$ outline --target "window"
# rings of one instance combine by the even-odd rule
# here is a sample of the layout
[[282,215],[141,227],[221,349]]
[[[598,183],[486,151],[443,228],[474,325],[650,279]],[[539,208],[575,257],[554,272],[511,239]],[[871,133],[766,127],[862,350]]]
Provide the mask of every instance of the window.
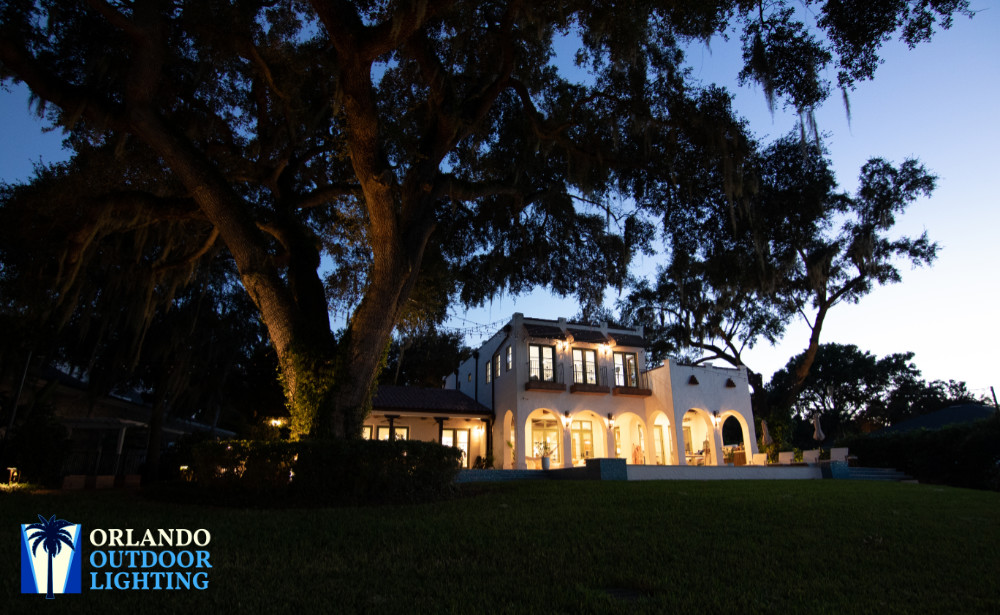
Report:
[[472,381],[472,374],[470,371],[467,375],[467,381],[470,382]]
[[470,430],[466,429],[455,429],[447,428],[442,430],[441,441],[441,445],[456,447],[462,451],[461,463],[461,467],[465,468],[469,468],[469,456]]
[[654,437],[655,457],[656,457],[655,461],[657,465],[665,465],[664,448],[664,441],[662,425],[654,425],[653,429]]
[[591,421],[581,421],[577,420],[572,422],[571,426],[572,456],[574,460],[581,459],[588,459],[594,457],[593,444],[593,430]]
[[532,435],[532,456],[538,456],[542,448],[542,442],[546,443],[548,450],[552,451],[550,455],[551,463],[559,464],[559,435],[556,420],[535,419],[531,421]]
[[510,371],[513,365],[512,346],[508,346],[506,349],[506,371]]
[[[395,426],[394,430],[395,440],[408,440],[408,427],[402,426]],[[377,432],[378,440],[389,440],[389,426],[379,426]]]
[[621,447],[621,429],[618,425],[614,429],[615,458],[622,458]]
[[372,440],[372,426],[368,425],[364,425],[362,428],[362,438],[366,440]]
[[485,371],[486,383],[490,383],[492,380],[492,365],[488,362],[485,367]]
[[500,357],[499,353],[494,356],[493,362],[494,366],[494,377],[496,378],[500,376]]
[[638,387],[638,365],[636,353],[615,352],[613,355],[614,363],[615,385],[619,387]]
[[551,381],[555,381],[555,348],[552,346],[529,345],[529,378],[533,380]]
[[574,374],[574,383],[594,384],[598,384],[597,378],[596,355],[595,350],[579,349],[573,348]]

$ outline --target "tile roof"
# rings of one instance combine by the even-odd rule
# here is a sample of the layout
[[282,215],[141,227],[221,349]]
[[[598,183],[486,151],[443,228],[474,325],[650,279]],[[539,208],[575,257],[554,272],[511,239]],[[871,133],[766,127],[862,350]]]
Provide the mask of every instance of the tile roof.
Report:
[[539,338],[565,340],[565,335],[559,326],[549,325],[533,324],[525,323],[524,327],[530,337]]
[[585,343],[603,343],[607,341],[606,335],[599,331],[571,328],[567,328],[568,332],[573,335],[574,341]]
[[492,411],[475,400],[458,390],[452,389],[424,388],[415,387],[382,385],[378,387],[373,403],[373,408],[377,410],[406,410],[445,413],[457,413],[481,415],[493,415]]

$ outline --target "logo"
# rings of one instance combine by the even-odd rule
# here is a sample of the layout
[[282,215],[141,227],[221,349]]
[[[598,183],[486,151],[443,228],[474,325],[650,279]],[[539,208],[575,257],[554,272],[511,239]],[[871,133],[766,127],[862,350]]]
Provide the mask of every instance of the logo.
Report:
[[48,520],[39,514],[39,523],[21,524],[21,594],[34,594],[45,593],[47,599],[53,599],[55,594],[74,593],[81,593],[81,552],[80,547],[82,530],[81,525],[58,519],[53,514]]

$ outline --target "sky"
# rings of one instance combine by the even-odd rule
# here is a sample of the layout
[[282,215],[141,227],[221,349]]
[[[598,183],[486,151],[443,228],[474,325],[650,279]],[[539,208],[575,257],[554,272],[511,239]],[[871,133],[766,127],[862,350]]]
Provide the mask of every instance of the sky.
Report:
[[[908,157],[916,157],[938,176],[938,187],[930,198],[918,200],[896,223],[899,234],[918,235],[925,230],[941,247],[937,261],[929,268],[911,270],[908,264],[902,264],[903,283],[879,288],[856,305],[839,305],[830,311],[821,341],[854,344],[879,356],[910,350],[925,379],[964,380],[976,394],[987,394],[991,385],[1000,386],[1000,372],[993,357],[1000,345],[997,320],[1000,291],[996,251],[1000,226],[1000,200],[995,184],[1000,171],[1000,104],[1000,8],[989,7],[983,0],[974,0],[975,18],[957,17],[953,27],[913,50],[894,40],[881,50],[885,61],[871,82],[861,83],[850,95],[850,122],[839,94],[833,94],[816,116],[842,189],[855,190],[859,168],[871,157],[882,157],[898,165]],[[15,87],[0,92],[0,181],[13,182],[30,178],[33,162],[65,160],[59,132],[44,132],[45,123],[29,111],[27,89]],[[735,107],[764,142],[782,136],[796,126],[797,116],[779,111],[772,115],[760,88],[735,86],[735,78],[741,62],[738,44],[717,42],[692,49],[687,59],[697,79],[726,85],[735,95]],[[452,308],[447,326],[464,331],[468,345],[477,346],[518,312],[541,318],[573,317],[580,310],[575,300],[556,298],[543,289],[521,297],[501,296],[479,309]],[[765,342],[744,354],[746,365],[768,377],[808,344],[808,328],[802,323],[794,323],[780,343],[772,347]],[[639,271],[654,271],[658,260],[640,256],[635,264]],[[617,297],[609,291],[605,300],[610,305]],[[826,77],[835,84],[835,73]]]

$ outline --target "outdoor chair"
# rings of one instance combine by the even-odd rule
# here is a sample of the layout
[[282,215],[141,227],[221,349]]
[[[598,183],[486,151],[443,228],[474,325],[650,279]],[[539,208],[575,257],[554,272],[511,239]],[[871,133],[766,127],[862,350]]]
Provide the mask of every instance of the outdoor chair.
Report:
[[803,462],[808,463],[817,463],[819,460],[820,451],[818,449],[814,450],[803,451]]
[[752,464],[756,466],[757,465],[763,466],[767,465],[767,453],[758,453],[752,455]]
[[779,452],[778,463],[784,465],[788,465],[794,462],[794,452],[789,451],[787,452]]

